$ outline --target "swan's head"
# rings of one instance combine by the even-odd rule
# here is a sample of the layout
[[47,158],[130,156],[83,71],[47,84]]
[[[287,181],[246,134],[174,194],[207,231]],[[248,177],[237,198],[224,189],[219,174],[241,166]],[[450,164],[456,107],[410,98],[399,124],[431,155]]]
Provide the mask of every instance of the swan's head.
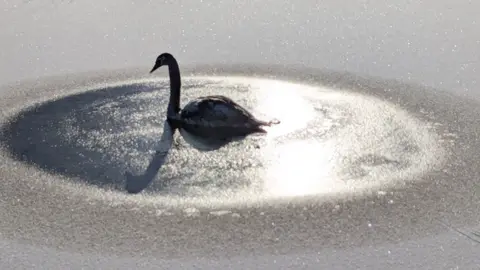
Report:
[[173,56],[169,53],[163,53],[157,57],[156,61],[154,66],[150,72],[151,73],[162,66],[167,65],[168,65],[173,58]]

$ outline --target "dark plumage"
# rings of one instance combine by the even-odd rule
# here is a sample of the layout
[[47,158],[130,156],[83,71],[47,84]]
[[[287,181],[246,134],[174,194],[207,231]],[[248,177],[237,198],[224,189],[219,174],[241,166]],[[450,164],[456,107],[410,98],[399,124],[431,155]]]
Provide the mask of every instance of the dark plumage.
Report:
[[157,57],[156,63],[150,72],[151,73],[160,67],[166,64],[169,68],[170,86],[170,98],[167,111],[167,119],[174,129],[182,129],[196,136],[214,139],[227,139],[235,137],[243,137],[255,133],[265,133],[266,131],[261,127],[279,123],[279,121],[264,121],[256,119],[253,115],[240,105],[227,97],[219,95],[215,95],[199,97],[191,101],[182,109],[180,109],[180,99],[181,83],[179,67],[175,58],[170,53],[163,53]]

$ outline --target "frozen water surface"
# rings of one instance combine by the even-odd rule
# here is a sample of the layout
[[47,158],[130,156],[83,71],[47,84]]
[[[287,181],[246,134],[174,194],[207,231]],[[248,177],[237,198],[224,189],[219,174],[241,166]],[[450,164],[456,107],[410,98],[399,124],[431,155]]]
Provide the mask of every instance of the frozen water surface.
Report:
[[[478,136],[480,132],[477,81],[480,35],[477,25],[478,3],[471,1],[444,2],[384,1],[343,2],[285,1],[165,1],[161,2],[109,1],[90,3],[78,1],[4,1],[0,3],[2,48],[0,55],[0,101],[2,140],[0,171],[0,230],[3,268],[132,268],[135,264],[147,268],[247,268],[410,269],[471,269],[480,264],[476,251],[479,244],[451,228],[458,228],[468,236],[478,228]],[[179,133],[179,145],[173,146],[164,162],[154,158],[156,149],[166,147],[163,120],[168,94],[164,69],[153,75],[147,74],[156,56],[165,50],[178,57],[183,77],[182,105],[195,96],[213,93],[231,96],[262,118],[278,118],[282,124],[269,128],[267,135],[250,137],[212,151],[200,151]],[[125,172],[140,176],[153,167],[160,168],[141,194],[127,194]]]

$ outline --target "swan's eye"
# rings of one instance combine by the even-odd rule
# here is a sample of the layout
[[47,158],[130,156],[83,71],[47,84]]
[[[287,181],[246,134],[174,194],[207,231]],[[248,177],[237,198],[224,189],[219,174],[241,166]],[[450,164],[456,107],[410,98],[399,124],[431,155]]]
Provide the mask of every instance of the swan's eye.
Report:
[[159,64],[163,65],[165,60],[165,56],[161,56],[161,58],[160,56],[158,60],[157,60]]

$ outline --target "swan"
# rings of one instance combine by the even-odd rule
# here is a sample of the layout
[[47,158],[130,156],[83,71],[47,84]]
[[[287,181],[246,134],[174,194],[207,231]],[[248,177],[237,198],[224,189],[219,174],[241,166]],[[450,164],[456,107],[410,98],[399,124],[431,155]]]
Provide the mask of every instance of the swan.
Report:
[[220,95],[201,96],[196,98],[185,105],[183,109],[180,108],[181,80],[180,72],[178,63],[172,54],[165,52],[158,56],[153,67],[150,72],[150,74],[162,66],[168,66],[170,83],[170,96],[167,111],[167,121],[173,128],[183,130],[193,135],[211,139],[226,140],[234,138],[243,137],[256,133],[268,133],[263,127],[281,123],[277,120],[263,121],[258,119],[246,109],[228,97]]

